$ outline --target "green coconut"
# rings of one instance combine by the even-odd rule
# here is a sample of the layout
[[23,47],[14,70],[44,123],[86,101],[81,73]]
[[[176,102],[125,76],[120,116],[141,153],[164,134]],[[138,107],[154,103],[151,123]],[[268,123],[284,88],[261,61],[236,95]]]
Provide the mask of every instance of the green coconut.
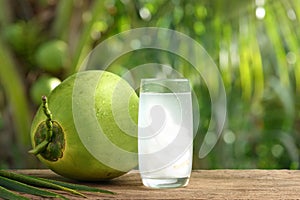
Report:
[[61,83],[61,82],[58,78],[46,75],[42,75],[44,76],[39,77],[33,84],[30,89],[30,96],[32,101],[37,105],[39,105],[41,101],[41,96],[50,94],[50,93],[55,87]]
[[138,98],[133,88],[122,78],[112,73],[98,70],[93,70],[76,73],[65,80],[52,91],[48,97],[43,97],[43,103],[37,112],[33,120],[31,130],[31,140],[33,148],[30,152],[37,155],[38,159],[56,173],[68,178],[87,181],[108,180],[122,175],[137,166],[137,130]]
[[36,62],[39,67],[44,70],[55,73],[58,72],[63,69],[63,68],[66,64],[68,56],[68,47],[67,43],[62,40],[59,40],[56,39],[45,42],[37,49],[37,51],[35,55]]

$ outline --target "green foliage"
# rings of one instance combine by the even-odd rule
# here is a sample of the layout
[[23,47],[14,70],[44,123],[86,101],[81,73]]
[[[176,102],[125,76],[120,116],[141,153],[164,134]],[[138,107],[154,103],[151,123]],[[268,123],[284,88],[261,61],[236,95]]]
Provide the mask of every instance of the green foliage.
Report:
[[[124,55],[117,59],[107,70],[120,74],[135,66],[156,62],[171,66],[190,79],[199,101],[201,121],[194,147],[195,152],[194,168],[299,168],[300,120],[300,64],[299,60],[300,32],[299,26],[300,6],[298,0],[278,0],[246,1],[232,0],[228,1],[218,0],[210,1],[156,0],[150,1],[146,0],[130,1],[126,0],[86,1],[73,0],[57,1],[26,1],[22,2],[23,9],[17,9],[13,5],[19,1],[1,1],[0,12],[0,37],[5,45],[1,45],[3,55],[1,59],[1,71],[0,88],[6,95],[0,97],[0,141],[4,132],[2,116],[11,116],[13,120],[11,134],[23,139],[28,136],[18,128],[29,121],[27,110],[34,113],[37,106],[27,93],[38,78],[44,75],[56,76],[62,80],[76,71],[91,49],[109,37],[132,28],[149,26],[173,29],[188,35],[200,43],[208,52],[217,64],[223,79],[226,91],[228,106],[228,113],[226,125],[222,135],[213,151],[205,159],[199,159],[197,155],[203,140],[208,127],[211,114],[209,93],[204,82],[184,59],[167,52],[151,50],[142,50]],[[63,40],[68,46],[66,55],[69,62],[63,62],[59,72],[54,72],[38,65],[34,59],[40,46],[52,40]],[[13,91],[19,91],[22,97],[12,100],[15,95]],[[7,160],[8,154],[0,155],[1,160]],[[9,80],[16,80],[14,85],[9,85]],[[15,108],[7,112],[5,106]],[[25,144],[20,140],[17,148]],[[3,56],[9,51],[13,56]],[[15,163],[9,164],[13,166],[19,166]],[[8,164],[0,162],[0,166]],[[10,62],[13,57],[16,62]],[[17,109],[17,104],[23,107]]]

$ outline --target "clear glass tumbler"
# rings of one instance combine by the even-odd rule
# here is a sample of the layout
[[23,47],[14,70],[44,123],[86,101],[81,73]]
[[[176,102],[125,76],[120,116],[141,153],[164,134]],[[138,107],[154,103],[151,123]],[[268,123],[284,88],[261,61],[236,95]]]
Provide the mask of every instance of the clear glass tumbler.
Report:
[[168,188],[183,187],[188,184],[192,168],[193,140],[193,123],[192,108],[191,91],[188,79],[142,79],[140,87],[138,126],[138,141],[139,163],[139,169],[143,184],[148,187],[155,188]]

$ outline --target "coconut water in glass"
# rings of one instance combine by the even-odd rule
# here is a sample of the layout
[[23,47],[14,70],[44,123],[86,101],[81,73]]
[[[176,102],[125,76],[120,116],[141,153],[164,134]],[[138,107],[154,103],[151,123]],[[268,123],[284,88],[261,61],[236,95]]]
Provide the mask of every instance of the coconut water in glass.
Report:
[[182,187],[187,185],[189,180],[192,168],[193,142],[193,125],[192,108],[191,91],[188,79],[142,79],[140,89],[138,127],[138,141],[139,163],[139,169],[143,184],[148,187],[155,188],[167,188]]

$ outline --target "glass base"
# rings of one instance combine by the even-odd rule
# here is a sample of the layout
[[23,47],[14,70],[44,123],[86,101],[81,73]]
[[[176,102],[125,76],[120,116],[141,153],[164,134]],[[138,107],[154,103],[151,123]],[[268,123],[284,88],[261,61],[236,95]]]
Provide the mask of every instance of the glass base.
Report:
[[142,178],[142,181],[145,186],[148,187],[160,189],[167,188],[174,188],[183,187],[187,186],[189,181],[189,177],[185,177],[187,178]]

